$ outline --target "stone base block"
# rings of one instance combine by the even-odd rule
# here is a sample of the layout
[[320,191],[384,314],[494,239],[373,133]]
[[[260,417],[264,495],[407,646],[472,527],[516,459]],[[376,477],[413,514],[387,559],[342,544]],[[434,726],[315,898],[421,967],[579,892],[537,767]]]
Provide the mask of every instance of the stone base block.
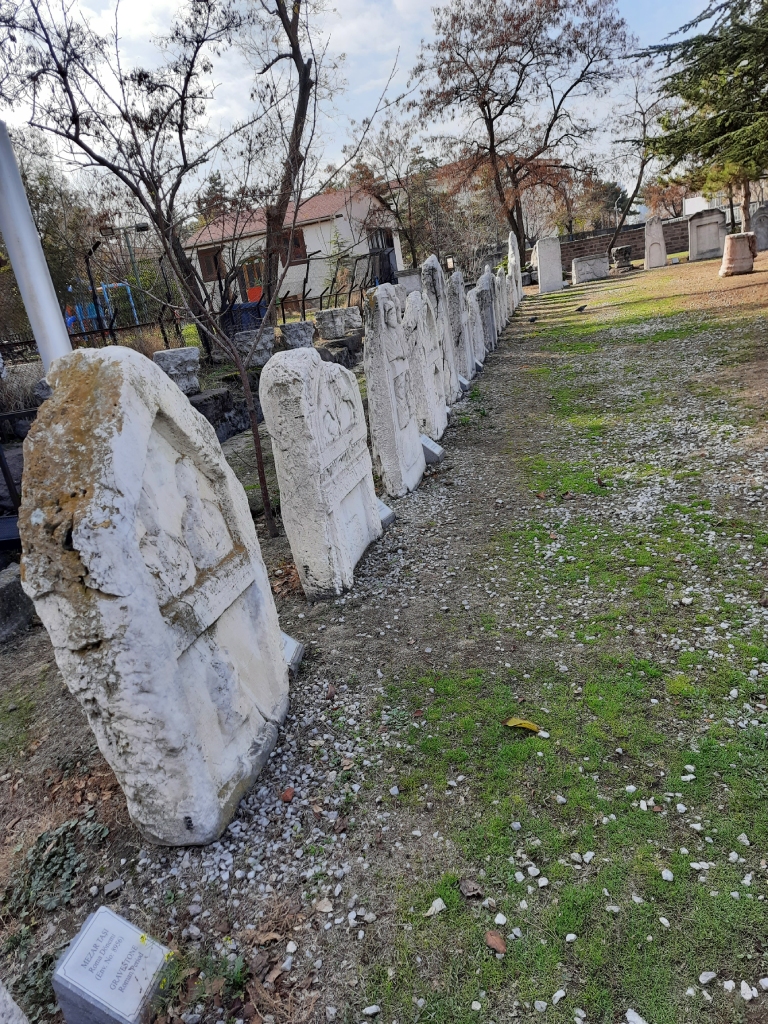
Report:
[[445,458],[445,451],[439,444],[424,434],[421,434],[420,437],[422,448],[427,465],[439,464]]
[[380,499],[377,499],[377,503],[382,527],[385,529],[394,523],[396,516],[395,512]]
[[482,371],[484,367],[484,364],[476,360],[475,365],[476,373],[478,373]]
[[305,645],[281,631],[284,656],[291,675],[295,677],[302,661],[305,651]]
[[22,590],[20,579],[20,568],[18,563],[12,563],[0,572],[0,642],[7,640],[17,631],[29,625],[35,615],[35,611],[33,603]]
[[310,321],[299,321],[284,324],[280,327],[283,340],[288,348],[312,347],[315,330],[315,324]]
[[461,390],[465,393],[469,391],[470,387],[470,381],[460,375],[459,374],[458,379]]
[[[204,391],[189,397],[190,402],[213,426],[220,444],[239,433],[249,429],[250,420],[244,400],[234,402],[231,392],[226,387]],[[259,422],[263,421],[263,414],[257,404],[257,417]]]

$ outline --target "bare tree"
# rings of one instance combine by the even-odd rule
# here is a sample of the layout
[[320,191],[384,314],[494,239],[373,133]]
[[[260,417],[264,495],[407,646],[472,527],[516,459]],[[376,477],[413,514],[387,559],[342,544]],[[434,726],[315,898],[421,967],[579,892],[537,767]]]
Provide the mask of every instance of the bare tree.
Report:
[[451,122],[451,139],[476,166],[489,165],[495,192],[523,252],[525,244],[522,199],[525,189],[546,179],[567,163],[566,157],[595,132],[595,119],[584,115],[583,103],[607,92],[618,73],[617,58],[625,52],[628,41],[626,26],[613,0],[452,0],[435,10],[435,39],[422,43],[420,57],[411,77],[421,85],[420,111],[423,117]]

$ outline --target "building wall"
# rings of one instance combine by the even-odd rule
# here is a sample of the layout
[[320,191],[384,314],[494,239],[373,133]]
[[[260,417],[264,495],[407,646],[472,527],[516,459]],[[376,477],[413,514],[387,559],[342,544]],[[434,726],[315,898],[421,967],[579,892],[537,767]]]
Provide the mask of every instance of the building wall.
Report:
[[[611,234],[602,235],[571,241],[561,241],[561,260],[563,269],[570,272],[572,260],[576,258],[606,253]],[[688,219],[663,221],[663,231],[668,254],[688,251]],[[632,260],[643,259],[645,254],[645,225],[640,225],[623,229],[613,247],[630,245]],[[533,249],[526,249],[526,262],[530,262]]]

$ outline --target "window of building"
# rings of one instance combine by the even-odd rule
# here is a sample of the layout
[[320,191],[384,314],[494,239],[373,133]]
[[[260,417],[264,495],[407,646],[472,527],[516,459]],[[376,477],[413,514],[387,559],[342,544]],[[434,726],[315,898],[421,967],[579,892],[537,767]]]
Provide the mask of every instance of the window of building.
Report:
[[223,251],[221,247],[205,249],[198,249],[198,258],[202,277],[204,282],[214,282],[220,278],[223,280],[226,274],[226,270],[223,255]]
[[[293,244],[290,265],[294,265],[305,262],[307,258],[307,251],[303,231],[297,228],[293,231]],[[288,256],[288,249],[291,236],[291,231],[285,231],[281,238],[280,259],[284,266]]]

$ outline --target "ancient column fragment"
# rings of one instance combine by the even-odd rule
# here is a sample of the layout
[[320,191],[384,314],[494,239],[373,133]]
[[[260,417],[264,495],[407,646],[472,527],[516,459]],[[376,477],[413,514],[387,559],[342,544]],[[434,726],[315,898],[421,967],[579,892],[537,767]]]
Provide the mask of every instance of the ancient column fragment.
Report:
[[753,269],[753,264],[758,252],[756,236],[753,232],[726,235],[722,263],[719,272],[719,276],[724,277],[751,273]]
[[563,290],[563,278],[561,256],[561,248],[559,238],[543,238],[538,241],[535,248],[534,261],[538,268],[539,294],[545,294]]
[[663,232],[663,224],[661,218],[657,216],[652,216],[647,219],[645,226],[645,253],[644,270],[650,270],[666,266],[667,258],[666,245]]
[[475,288],[484,336],[486,353],[494,350],[497,345],[497,333],[493,301],[492,278],[491,272],[485,272],[479,279]]
[[422,266],[422,296],[430,304],[437,327],[443,362],[443,377],[446,400],[448,406],[458,401],[462,393],[458,378],[458,371],[454,354],[454,347],[451,343],[451,332],[444,275],[436,256],[430,255]]
[[460,271],[456,271],[449,279],[447,291],[450,325],[456,363],[458,373],[468,381],[476,374],[474,353],[471,339],[465,287],[463,276]]
[[406,343],[399,310],[399,296],[392,285],[384,284],[370,291],[366,298],[366,342],[364,352],[364,363],[368,397],[369,422],[374,461],[388,494],[396,498],[415,489],[421,481],[426,465],[421,443]]
[[419,430],[435,441],[441,438],[447,425],[447,413],[442,370],[442,354],[438,338],[438,329],[430,304],[423,300],[421,292],[415,290],[408,293],[403,321],[403,327]]
[[470,328],[472,340],[476,369],[481,369],[484,363],[486,355],[485,340],[482,319],[477,296],[477,288],[473,288],[466,294]]
[[130,348],[81,349],[55,361],[47,376],[54,393],[41,408],[25,442],[24,500],[20,512],[23,584],[50,636],[61,675],[84,709],[99,746],[123,788],[132,819],[150,841],[172,845],[206,844],[219,836],[268,757],[288,705],[288,673],[276,611],[245,493],[223,456],[213,429],[157,366]]
[[375,494],[362,399],[354,373],[338,364],[324,361],[315,349],[301,349],[276,354],[261,374],[259,396],[272,444],[281,498],[281,514],[293,556],[305,593],[310,599],[335,596],[352,587],[355,566],[370,543],[381,536],[382,528]]

